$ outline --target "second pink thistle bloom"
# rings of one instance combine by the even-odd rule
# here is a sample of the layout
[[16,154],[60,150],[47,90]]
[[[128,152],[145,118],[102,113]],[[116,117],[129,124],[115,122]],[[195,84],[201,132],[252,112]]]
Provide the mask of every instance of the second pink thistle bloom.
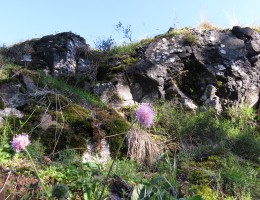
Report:
[[154,111],[153,111],[151,106],[148,104],[143,104],[139,106],[135,111],[136,119],[139,124],[145,127],[150,128],[152,126],[154,118]]
[[31,143],[29,139],[29,136],[26,134],[19,134],[21,135],[16,135],[16,137],[14,137],[11,143],[12,148],[17,152],[19,152],[23,150]]

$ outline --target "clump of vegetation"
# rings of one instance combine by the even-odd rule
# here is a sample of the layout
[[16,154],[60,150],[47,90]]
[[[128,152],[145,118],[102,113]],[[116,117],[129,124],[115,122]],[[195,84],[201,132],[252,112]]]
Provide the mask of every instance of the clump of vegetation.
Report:
[[197,43],[197,39],[198,40],[196,35],[192,33],[190,32],[192,31],[187,31],[186,33],[185,31],[182,37],[183,43],[189,45],[193,45]]
[[122,33],[123,34],[123,38],[129,40],[128,42],[124,42],[121,44],[116,44],[115,39],[111,36],[106,39],[100,39],[100,38],[93,42],[98,50],[104,52],[105,54],[124,55],[130,55],[135,53],[135,49],[138,45],[139,47],[139,42],[133,42],[132,40],[132,36],[131,25],[126,26],[126,27],[119,21],[117,25],[116,24],[115,29],[118,33]]
[[153,39],[155,38],[144,38],[146,39],[142,39],[140,42],[141,45],[144,46],[148,45],[155,40]]
[[191,32],[193,31],[188,28],[177,29],[175,28],[171,28],[167,33],[156,36],[155,39],[158,38],[165,38],[174,37],[178,37],[182,38],[183,43],[186,45],[193,45],[197,43],[198,38],[196,34]]
[[259,34],[260,30],[260,26],[258,25],[254,25],[253,27],[252,25],[252,29],[258,32]]
[[128,44],[126,44],[115,46],[111,49],[111,53],[115,54],[116,55],[122,55],[120,56],[127,55],[134,55],[136,52],[135,51],[138,46],[140,46],[140,43],[138,42],[132,42]]
[[198,27],[199,29],[204,30],[216,30],[219,28],[215,26],[211,23],[206,21],[201,23],[200,23]]
[[68,195],[69,189],[66,185],[62,184],[58,184],[54,186],[51,193],[52,193],[52,197],[55,198],[59,199],[57,200],[62,200],[66,198]]
[[58,90],[65,94],[67,96],[73,99],[74,98],[87,100],[90,103],[88,104],[94,105],[99,107],[103,107],[104,105],[97,96],[96,96],[89,92],[87,92],[83,89],[81,88],[75,87],[67,83],[61,79],[55,78],[49,75],[45,75],[42,73],[41,72],[41,76],[44,80],[44,84],[50,87],[51,88]]

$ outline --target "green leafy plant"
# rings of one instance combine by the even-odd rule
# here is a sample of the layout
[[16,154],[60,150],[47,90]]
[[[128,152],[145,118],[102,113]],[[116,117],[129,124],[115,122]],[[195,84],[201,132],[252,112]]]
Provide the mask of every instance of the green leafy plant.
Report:
[[57,200],[62,200],[66,198],[67,198],[67,197],[69,193],[69,189],[66,185],[62,184],[58,184],[54,186],[51,192],[52,193],[52,197],[55,198],[59,199]]
[[164,198],[171,199],[177,199],[178,194],[177,190],[178,186],[177,177],[176,178],[177,173],[177,169],[176,158],[173,159],[173,165],[167,153],[166,152],[163,156],[162,154],[162,158],[164,158],[166,163],[167,169],[168,167],[169,176],[163,176],[163,175],[152,179],[148,185],[147,188],[147,190],[143,198],[145,199],[148,198],[155,196],[159,197],[159,199],[166,199]]

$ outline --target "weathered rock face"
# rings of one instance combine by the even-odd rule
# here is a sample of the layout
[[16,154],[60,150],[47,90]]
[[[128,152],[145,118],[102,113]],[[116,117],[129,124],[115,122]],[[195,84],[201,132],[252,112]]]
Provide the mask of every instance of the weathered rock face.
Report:
[[149,100],[152,101],[158,98],[164,98],[170,100],[176,100],[183,105],[184,99],[189,100],[190,104],[185,106],[192,109],[196,107],[193,103],[201,106],[206,105],[212,106],[220,112],[223,106],[229,105],[248,104],[251,106],[256,106],[259,100],[260,86],[260,34],[249,28],[234,27],[232,30],[208,30],[202,31],[191,29],[189,33],[193,40],[189,45],[185,39],[185,34],[181,34],[177,36],[169,36],[161,38],[157,38],[147,46],[139,49],[139,63],[128,71],[128,75],[134,100],[140,102]]
[[90,63],[85,59],[85,55],[89,50],[89,45],[86,44],[85,39],[79,36],[69,32],[59,33],[60,34],[46,36],[35,42],[33,46],[34,52],[32,55],[32,65],[35,67],[43,67],[49,70],[52,74],[57,76],[62,75],[68,75],[87,72],[88,74],[91,70],[90,67]]
[[[169,34],[155,38],[149,43],[138,48],[134,58],[128,55],[124,58],[117,59],[115,55],[112,60],[108,65],[114,73],[112,78],[108,80],[109,74],[105,63],[96,58],[93,62],[87,53],[91,53],[90,49],[83,38],[72,33],[62,33],[55,35],[49,35],[37,40],[33,40],[20,44],[9,49],[9,54],[17,59],[21,62],[34,68],[44,68],[52,74],[56,76],[65,75],[74,75],[85,76],[85,86],[86,90],[91,91],[98,95],[106,102],[114,102],[120,100],[122,105],[132,104],[135,102],[153,101],[160,98],[173,101],[177,104],[189,109],[194,109],[198,106],[211,106],[220,111],[227,105],[249,104],[251,106],[259,106],[260,80],[260,34],[250,28],[242,28],[237,26],[230,30],[203,30],[191,29],[183,31],[179,30],[175,33],[173,28]],[[124,59],[129,60],[133,59],[138,61],[132,63],[124,62]],[[104,71],[102,75],[98,74],[97,70]],[[19,54],[15,54],[17,47]],[[28,87],[32,87],[26,80]],[[10,90],[17,86],[12,85]],[[93,84],[98,80],[98,83]],[[28,90],[35,90],[32,88]]]
[[40,39],[36,39],[29,41],[24,42],[13,46],[9,48],[7,52],[7,56],[13,59],[17,64],[28,66],[34,69],[45,69],[51,74],[55,76],[74,75],[81,75],[87,76],[89,80],[93,81],[96,77],[96,67],[87,58],[87,54],[89,51],[89,45],[85,43],[85,39],[77,35],[70,32],[64,32],[55,35],[51,35],[45,36]]

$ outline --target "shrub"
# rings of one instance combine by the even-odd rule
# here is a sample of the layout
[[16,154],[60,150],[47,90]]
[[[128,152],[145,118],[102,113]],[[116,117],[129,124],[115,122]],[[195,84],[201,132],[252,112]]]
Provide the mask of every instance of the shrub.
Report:
[[259,133],[251,129],[246,129],[248,130],[244,130],[235,138],[233,143],[231,149],[234,153],[245,159],[247,159],[255,162],[260,163],[260,138]]
[[182,135],[187,136],[187,135],[194,138],[192,139],[196,142],[207,144],[209,142],[215,141],[219,141],[225,137],[225,130],[222,125],[222,121],[220,116],[217,117],[216,114],[215,110],[211,109],[208,109],[204,112],[200,112],[195,115],[191,115],[189,119],[189,123],[185,124],[187,125],[182,128]]
[[57,200],[62,200],[66,198],[68,195],[69,189],[66,185],[62,184],[58,184],[54,186],[52,190],[52,197],[59,199]]
[[229,156],[228,158],[224,160],[223,164],[223,168],[221,172],[221,176],[224,182],[223,183],[223,188],[226,193],[237,196],[242,195],[243,192],[249,192],[251,187],[255,182],[256,184],[257,176],[257,171],[252,169],[247,164],[242,162],[238,160],[234,157],[233,156]]
[[116,24],[116,28],[117,32],[122,32],[123,34],[123,38],[130,40],[128,41],[131,42],[132,42],[132,36],[131,25],[129,25],[125,27],[123,26],[122,22],[119,21],[117,25]]
[[95,41],[94,42],[96,48],[101,51],[107,51],[111,50],[113,45],[115,45],[114,37],[113,39],[111,35],[110,37],[106,39],[102,38],[104,39],[99,38]]

